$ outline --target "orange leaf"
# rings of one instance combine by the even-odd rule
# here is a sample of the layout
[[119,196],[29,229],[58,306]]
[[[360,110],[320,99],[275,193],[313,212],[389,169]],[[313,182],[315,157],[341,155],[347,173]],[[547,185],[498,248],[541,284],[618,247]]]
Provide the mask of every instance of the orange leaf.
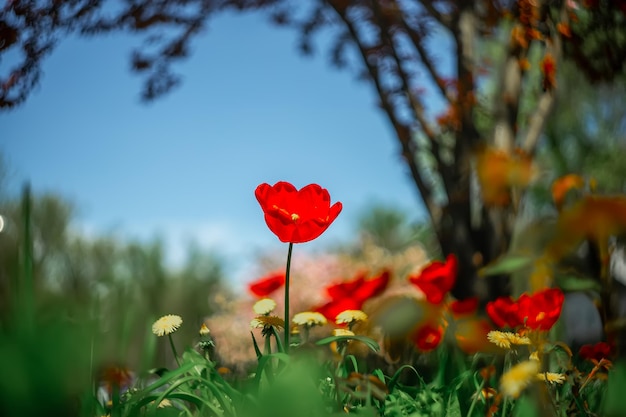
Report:
[[587,195],[575,204],[562,210],[557,223],[557,236],[548,247],[548,256],[557,260],[576,247],[585,239],[589,239],[605,247],[610,236],[626,232],[626,196],[609,196]]
[[458,345],[461,350],[467,354],[474,354],[478,352],[495,353],[498,351],[497,347],[488,340],[487,334],[494,329],[487,319],[468,318],[457,322],[456,326],[455,337]]
[[560,33],[564,36],[570,38],[571,38],[572,35],[571,30],[568,24],[562,23],[558,23],[556,27],[559,32]]
[[584,184],[584,179],[580,176],[576,174],[568,174],[558,178],[553,182],[551,190],[552,196],[555,205],[559,210],[562,206],[564,201],[567,194],[570,190],[583,188]]
[[509,195],[511,187],[526,187],[532,180],[535,174],[535,169],[531,157],[521,151],[518,151],[511,155],[501,150],[491,148],[487,148],[477,155],[477,173],[483,196],[484,203],[487,205],[505,205],[509,203]]

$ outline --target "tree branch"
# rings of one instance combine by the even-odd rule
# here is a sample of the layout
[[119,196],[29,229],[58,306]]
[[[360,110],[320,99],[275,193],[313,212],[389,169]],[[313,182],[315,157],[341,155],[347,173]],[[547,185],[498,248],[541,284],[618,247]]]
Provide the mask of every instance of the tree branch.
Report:
[[378,20],[378,24],[381,30],[381,39],[388,48],[397,70],[397,74],[402,84],[402,89],[406,94],[411,109],[416,121],[427,138],[431,147],[431,153],[437,165],[437,171],[440,175],[447,193],[451,186],[447,168],[441,158],[439,140],[434,130],[431,126],[426,116],[426,112],[423,104],[411,91],[409,83],[409,75],[404,69],[400,58],[396,49],[394,37],[389,26],[381,16],[380,10],[376,0],[372,0],[372,9]]
[[428,0],[424,0],[420,2],[424,8],[428,13],[432,17],[449,30],[453,30],[452,29],[453,16],[439,12],[433,4],[433,2]]
[[432,80],[439,89],[443,97],[445,97],[449,104],[453,104],[454,98],[449,93],[442,79],[439,75],[434,65],[422,43],[423,39],[417,32],[410,27],[404,18],[400,18],[400,22],[404,30],[408,36],[418,53],[421,61],[429,74]]
[[470,196],[470,175],[471,171],[470,160],[470,152],[476,145],[479,139],[474,123],[475,94],[474,89],[475,52],[473,47],[476,36],[476,23],[471,2],[461,9],[455,19],[455,28],[453,32],[457,46],[456,50],[457,60],[457,103],[460,128],[457,132],[454,145],[455,173],[456,190],[450,194],[451,199],[461,204],[467,204],[469,212]]
[[385,89],[382,84],[379,70],[376,64],[370,62],[367,50],[361,41],[355,27],[346,15],[344,11],[338,8],[333,4],[329,3],[332,8],[343,22],[348,31],[362,58],[362,60],[373,82],[381,102],[381,106],[387,115],[395,131],[401,146],[401,153],[408,165],[413,179],[420,193],[422,199],[434,224],[437,224],[441,216],[441,209],[435,202],[433,198],[433,191],[429,185],[423,179],[415,161],[415,154],[414,145],[411,136],[411,131],[410,127],[402,123],[397,117],[395,113],[394,107],[389,99],[389,94]]
[[541,96],[538,104],[532,116],[531,116],[527,132],[523,141],[522,149],[529,154],[533,154],[540,137],[544,130],[545,124],[554,104],[554,97],[555,95],[553,91],[546,91]]
[[[525,137],[522,144],[522,148],[529,154],[534,154],[539,139],[544,130],[547,119],[553,108],[555,100],[557,85],[553,85],[545,90],[541,96],[535,111],[531,117]],[[552,35],[547,45],[546,52],[551,54],[554,60],[554,70],[558,69],[558,64],[561,60],[562,54],[562,40],[560,32],[558,31],[554,22],[549,21]],[[566,21],[568,16],[566,6],[562,5],[559,14],[560,21]]]

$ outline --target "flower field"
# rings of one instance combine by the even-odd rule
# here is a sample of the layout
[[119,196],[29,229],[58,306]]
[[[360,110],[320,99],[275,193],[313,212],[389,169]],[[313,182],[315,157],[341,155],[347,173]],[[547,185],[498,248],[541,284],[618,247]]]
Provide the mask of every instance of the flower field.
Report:
[[[300,284],[291,274],[297,245],[320,237],[341,211],[341,202],[332,203],[327,190],[312,184],[299,190],[289,183],[261,184],[255,193],[270,231],[286,244],[285,271],[273,271],[247,284],[251,302],[236,305],[234,311],[247,323],[227,329],[212,324],[234,321],[218,314],[201,322],[194,339],[182,339],[178,330],[193,324],[171,311],[145,326],[151,333],[151,343],[164,345],[168,352],[160,368],[131,368],[124,364],[101,363],[93,355],[83,349],[90,344],[82,321],[75,317],[68,327],[66,320],[40,316],[24,285],[14,312],[15,324],[6,327],[2,355],[16,360],[4,361],[7,374],[19,377],[3,380],[4,402],[13,415],[34,415],[32,411],[46,408],[71,415],[100,416],[335,416],[339,415],[475,417],[482,416],[624,416],[621,396],[626,388],[626,364],[619,356],[619,340],[613,332],[591,344],[564,340],[563,310],[568,290],[555,286],[535,287],[515,297],[499,297],[481,306],[479,298],[455,299],[450,292],[458,276],[458,263],[454,254],[441,261],[426,261],[401,278],[391,266],[370,273],[360,272],[348,279],[326,281],[320,298],[304,297],[291,308],[291,288]],[[496,268],[519,268],[519,262],[504,261],[485,269],[486,276]],[[215,327],[229,335],[238,334],[237,341],[227,345]],[[565,243],[559,236],[548,248],[563,250]],[[41,392],[42,405],[29,403],[34,392]],[[22,264],[24,280],[29,277],[28,257]],[[300,288],[294,292],[313,295],[313,288]],[[600,201],[586,202],[595,210],[601,210]],[[233,343],[249,355],[236,356]],[[550,253],[539,258],[542,263]]]

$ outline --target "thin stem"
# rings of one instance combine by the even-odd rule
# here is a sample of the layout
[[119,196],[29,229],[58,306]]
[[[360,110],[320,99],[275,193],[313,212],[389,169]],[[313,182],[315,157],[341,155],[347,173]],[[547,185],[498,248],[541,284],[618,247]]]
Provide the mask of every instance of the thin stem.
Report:
[[21,264],[21,279],[18,279],[14,288],[16,288],[18,297],[17,308],[21,309],[20,315],[23,319],[24,328],[30,333],[34,328],[34,288],[33,265],[33,245],[32,222],[32,199],[30,185],[27,183],[24,187],[23,191],[21,208],[22,212],[23,240]]
[[112,385],[111,400],[112,405],[111,412],[111,416],[114,417],[120,417],[121,415],[120,398],[120,387],[118,383],[113,383]]
[[474,396],[467,414],[467,417],[471,417],[473,413],[473,411],[476,405],[479,396],[483,395],[482,390],[486,382],[484,378],[481,383],[478,387],[477,391]]
[[271,334],[268,333],[266,336],[264,333],[264,339],[265,343],[264,350],[264,354],[267,355],[271,354]]
[[[511,356],[513,351],[508,351],[505,356],[505,358],[503,368],[503,374],[507,372],[511,367]],[[508,396],[504,396],[504,401],[502,407],[502,417],[506,417],[506,409],[508,405],[509,401]]]
[[277,347],[278,352],[284,353],[285,351],[284,346],[283,346],[277,330],[276,327],[272,326],[272,333],[275,339]]
[[290,273],[290,269],[291,259],[293,247],[293,243],[290,242],[289,245],[286,265],[285,282],[284,309],[285,307],[284,316],[285,327],[284,340],[284,345],[285,353],[289,353],[290,341],[289,342],[290,332],[289,305],[289,293]]
[[168,336],[173,353],[178,367],[180,367],[180,363],[179,361],[177,352],[172,338],[171,334],[168,334]]

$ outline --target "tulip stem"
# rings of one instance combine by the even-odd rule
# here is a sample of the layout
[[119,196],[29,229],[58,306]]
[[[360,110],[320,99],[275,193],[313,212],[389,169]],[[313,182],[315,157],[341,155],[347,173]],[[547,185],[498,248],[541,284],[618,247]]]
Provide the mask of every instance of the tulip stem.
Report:
[[290,331],[289,306],[289,294],[290,272],[291,257],[292,255],[293,243],[290,242],[289,245],[286,265],[285,282],[284,309],[285,307],[284,318],[285,323],[284,336],[284,345],[285,353],[289,353],[290,341],[289,343]]

